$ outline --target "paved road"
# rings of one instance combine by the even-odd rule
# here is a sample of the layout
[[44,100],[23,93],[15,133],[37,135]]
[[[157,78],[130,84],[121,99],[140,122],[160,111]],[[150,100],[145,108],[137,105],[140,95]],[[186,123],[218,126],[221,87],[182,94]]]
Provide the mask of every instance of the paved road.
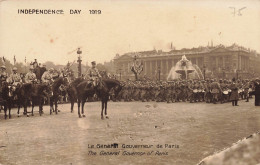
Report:
[[[232,145],[235,142],[260,130],[260,108],[253,105],[253,101],[251,99],[249,103],[239,102],[240,106],[234,107],[229,104],[217,104],[217,105],[202,103],[170,103],[172,104],[151,102],[147,103],[139,102],[109,102],[108,108],[108,112],[110,119],[100,120],[100,113],[101,104],[96,102],[91,103],[87,103],[86,112],[86,118],[78,118],[76,112],[70,113],[69,104],[58,105],[61,112],[57,115],[48,115],[48,107],[44,107],[45,114],[41,116],[37,113],[33,116],[28,117],[22,116],[19,118],[15,117],[16,109],[12,110],[13,119],[3,120],[3,112],[0,113],[0,164],[20,164],[25,165],[46,164],[69,164],[126,164],[176,164],[183,165],[196,164],[203,158]],[[133,145],[154,145],[150,148],[123,148],[122,144]],[[118,143],[119,148],[97,148],[97,144],[108,144]],[[165,144],[169,144],[173,148],[165,148]],[[109,154],[115,154],[119,152],[119,155],[106,155]],[[163,148],[157,148],[158,143]],[[90,155],[90,152],[95,153],[97,155]],[[95,148],[88,148],[92,146],[93,144]]]

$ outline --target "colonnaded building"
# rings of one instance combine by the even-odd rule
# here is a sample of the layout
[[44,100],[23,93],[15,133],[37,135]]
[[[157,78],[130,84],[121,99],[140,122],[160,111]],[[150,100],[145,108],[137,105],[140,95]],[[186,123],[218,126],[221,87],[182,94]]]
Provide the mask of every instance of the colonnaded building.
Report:
[[170,70],[181,58],[184,54],[193,64],[195,64],[200,68],[201,72],[205,75],[206,79],[216,77],[220,79],[243,78],[253,78],[260,75],[260,55],[256,51],[245,48],[236,44],[230,46],[226,46],[222,45],[201,47],[189,49],[184,48],[180,50],[171,49],[168,53],[161,50],[157,50],[136,52],[131,52],[120,55],[118,53],[114,59],[114,70],[120,79],[120,76],[122,80],[130,79],[134,79],[134,75],[131,70],[131,66],[133,66],[134,61],[138,61],[142,63],[143,69],[139,77],[142,78],[147,77],[145,78],[155,79],[166,80]]

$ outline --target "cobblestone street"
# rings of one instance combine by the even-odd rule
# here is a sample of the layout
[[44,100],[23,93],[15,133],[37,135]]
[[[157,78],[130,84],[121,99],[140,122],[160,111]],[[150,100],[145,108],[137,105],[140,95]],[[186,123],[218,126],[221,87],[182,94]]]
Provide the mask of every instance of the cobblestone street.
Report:
[[[215,152],[231,146],[235,142],[260,130],[260,108],[253,105],[253,99],[248,104],[241,100],[238,107],[231,106],[231,103],[221,104],[191,103],[173,103],[169,104],[165,103],[147,102],[108,102],[108,111],[109,119],[101,120],[100,116],[101,102],[92,102],[86,104],[85,109],[86,118],[78,118],[76,109],[74,106],[74,113],[70,113],[70,104],[60,104],[58,108],[62,111],[57,115],[49,115],[49,107],[44,107],[44,115],[39,117],[38,106],[35,115],[30,117],[22,116],[18,118],[16,114],[17,109],[12,109],[12,119],[4,120],[3,110],[0,114],[0,164],[6,164],[32,165],[39,164],[69,164],[163,164],[173,164],[184,165],[195,164],[205,157],[211,155]],[[119,148],[97,148],[96,144],[107,144],[119,143]],[[132,152],[149,152],[154,151],[152,155],[123,155],[123,151]],[[154,145],[150,148],[123,148],[121,144],[132,145]],[[119,155],[100,155],[100,153],[115,152],[121,151]],[[165,143],[176,147],[171,148],[165,147]],[[98,153],[96,155],[89,155],[90,151]],[[159,143],[164,148],[156,148]],[[88,148],[92,145],[96,146],[93,148]],[[154,153],[159,150],[157,155]]]

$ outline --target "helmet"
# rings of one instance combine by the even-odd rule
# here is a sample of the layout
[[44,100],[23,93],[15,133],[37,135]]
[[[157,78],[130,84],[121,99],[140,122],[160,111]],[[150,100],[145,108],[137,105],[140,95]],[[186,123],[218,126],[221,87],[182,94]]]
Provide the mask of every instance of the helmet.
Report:
[[15,67],[14,66],[13,71],[17,71],[17,68]]
[[1,67],[2,69],[6,69],[5,65],[2,65]]

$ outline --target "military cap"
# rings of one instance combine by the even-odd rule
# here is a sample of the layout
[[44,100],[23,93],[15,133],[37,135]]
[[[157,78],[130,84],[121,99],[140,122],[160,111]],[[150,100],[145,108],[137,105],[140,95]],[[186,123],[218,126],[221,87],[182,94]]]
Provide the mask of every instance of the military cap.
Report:
[[96,65],[96,61],[92,61],[91,63],[92,65]]

